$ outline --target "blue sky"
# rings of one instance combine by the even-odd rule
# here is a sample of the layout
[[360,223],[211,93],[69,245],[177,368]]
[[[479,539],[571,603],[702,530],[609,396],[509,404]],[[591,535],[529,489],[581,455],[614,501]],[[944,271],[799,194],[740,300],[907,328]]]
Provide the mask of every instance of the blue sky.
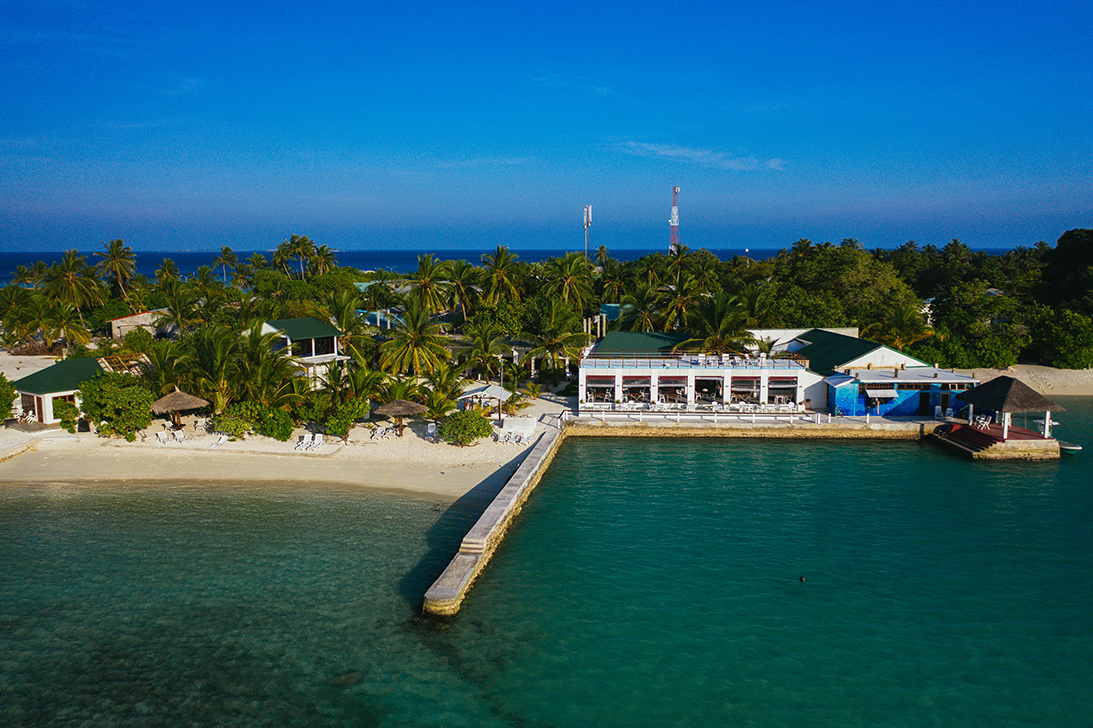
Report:
[[783,247],[804,236],[817,241],[857,237],[868,247],[961,240],[975,247],[1009,247],[1056,240],[1066,229],[1093,226],[1093,68],[1087,52],[1093,9],[1086,2],[906,3],[538,3],[290,3],[252,4],[3,0],[0,27],[0,250],[92,250],[113,237],[140,249],[268,249],[295,232],[336,248],[583,247],[582,206],[594,204],[593,246],[666,248],[672,185],[680,186],[681,241],[694,248]]

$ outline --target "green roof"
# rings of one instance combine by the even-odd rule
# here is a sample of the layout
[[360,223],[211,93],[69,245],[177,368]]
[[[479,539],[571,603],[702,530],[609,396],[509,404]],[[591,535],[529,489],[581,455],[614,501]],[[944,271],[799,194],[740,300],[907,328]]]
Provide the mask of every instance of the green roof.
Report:
[[604,356],[624,354],[638,355],[647,354],[670,353],[677,344],[688,338],[678,334],[651,332],[635,332],[609,331],[593,350],[591,356]]
[[336,336],[343,336],[342,332],[329,323],[312,317],[271,320],[266,323],[287,336],[291,341],[296,341]]
[[809,360],[809,369],[820,374],[829,375],[845,363],[860,357],[882,347],[879,343],[819,329],[812,329],[797,337],[800,340],[810,342],[806,346],[796,351],[796,354]]
[[63,360],[49,367],[15,381],[14,384],[17,391],[31,394],[44,395],[76,391],[82,384],[103,371],[95,358],[77,358]]
[[823,375],[831,375],[850,361],[882,348],[891,348],[875,342],[820,329],[812,329],[795,338],[810,343],[793,353],[809,360],[809,369]]

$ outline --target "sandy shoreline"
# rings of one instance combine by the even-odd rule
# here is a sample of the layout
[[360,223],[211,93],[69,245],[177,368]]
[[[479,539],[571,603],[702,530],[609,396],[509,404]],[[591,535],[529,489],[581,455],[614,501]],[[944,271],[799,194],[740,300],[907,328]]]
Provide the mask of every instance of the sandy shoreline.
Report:
[[[190,444],[160,444],[153,439],[160,422],[154,422],[144,442],[127,443],[123,440],[109,440],[86,433],[72,435],[59,431],[31,434],[0,427],[0,458],[13,453],[20,453],[0,463],[0,484],[51,484],[123,481],[287,483],[349,486],[451,502],[462,499],[488,502],[518,467],[531,447],[487,441],[465,448],[425,440],[423,422],[414,422],[402,438],[372,441],[369,428],[355,427],[347,444],[333,441],[314,454],[293,450],[300,428],[288,444],[257,437],[212,448],[215,438],[192,429],[192,418],[187,418]],[[1003,374],[1016,377],[1046,395],[1093,396],[1093,370],[1061,370],[1034,365],[1021,364],[1004,370],[975,369],[963,371],[986,381]],[[16,357],[0,352],[0,370],[13,380],[52,364],[51,357]],[[538,433],[557,426],[557,414],[564,408],[560,401],[539,400],[520,415],[535,418]]]

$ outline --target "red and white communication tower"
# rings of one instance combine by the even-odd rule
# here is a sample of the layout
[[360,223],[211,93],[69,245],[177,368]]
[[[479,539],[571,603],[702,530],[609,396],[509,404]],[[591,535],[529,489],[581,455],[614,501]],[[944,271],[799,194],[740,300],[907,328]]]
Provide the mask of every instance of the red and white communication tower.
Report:
[[669,253],[675,253],[679,248],[679,231],[678,208],[678,195],[680,188],[677,186],[673,188],[673,195],[670,221],[670,234]]

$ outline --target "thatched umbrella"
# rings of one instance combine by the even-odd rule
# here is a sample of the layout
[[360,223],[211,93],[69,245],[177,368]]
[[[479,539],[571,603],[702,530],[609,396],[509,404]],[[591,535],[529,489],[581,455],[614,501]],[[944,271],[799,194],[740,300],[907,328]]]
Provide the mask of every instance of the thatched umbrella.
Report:
[[152,405],[152,411],[156,414],[170,413],[171,419],[176,429],[181,429],[180,412],[208,406],[209,402],[203,399],[179,390],[176,385],[174,391],[155,401]]
[[402,437],[404,428],[403,419],[404,416],[412,416],[422,414],[429,410],[426,406],[413,402],[405,400],[394,400],[375,409],[375,413],[386,416],[393,416],[397,418],[397,425],[398,435]]
[[960,395],[960,399],[969,404],[969,422],[972,422],[972,413],[975,406],[985,409],[1003,413],[1003,439],[1007,438],[1010,415],[1015,412],[1045,411],[1045,423],[1044,434],[1045,438],[1050,437],[1050,411],[1061,411],[1065,409],[1017,379],[1007,376],[999,376]]

